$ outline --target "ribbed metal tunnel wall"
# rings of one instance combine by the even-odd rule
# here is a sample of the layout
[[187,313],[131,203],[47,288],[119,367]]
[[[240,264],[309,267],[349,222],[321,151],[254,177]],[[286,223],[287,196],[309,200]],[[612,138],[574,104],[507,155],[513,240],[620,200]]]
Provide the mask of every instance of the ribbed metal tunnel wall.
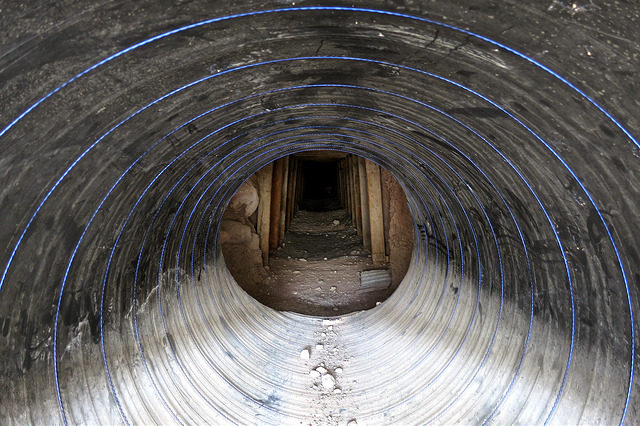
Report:
[[[377,1],[329,3],[268,1],[196,2],[3,2],[1,15],[0,230],[0,423],[323,424],[510,423],[609,424],[640,419],[637,371],[640,201],[639,5],[593,1],[488,2]],[[329,320],[270,310],[244,293],[228,274],[216,243],[217,228],[226,202],[243,181],[272,160],[301,150],[336,149],[363,156],[389,169],[404,186],[415,223],[415,250],[407,277],[389,300],[374,309]],[[341,394],[314,389],[309,370],[321,363],[334,375]],[[311,348],[311,360],[299,358],[304,348]]]

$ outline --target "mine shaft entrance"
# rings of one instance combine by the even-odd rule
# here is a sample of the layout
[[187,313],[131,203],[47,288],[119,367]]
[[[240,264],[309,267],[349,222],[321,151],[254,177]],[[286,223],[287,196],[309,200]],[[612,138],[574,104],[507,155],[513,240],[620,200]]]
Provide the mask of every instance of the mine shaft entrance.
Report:
[[261,169],[242,186],[230,201],[221,225],[220,241],[227,266],[239,285],[260,302],[277,310],[292,311],[310,315],[331,316],[372,308],[390,296],[406,274],[413,247],[413,224],[403,189],[390,172],[363,158],[337,151],[309,151],[283,158]]

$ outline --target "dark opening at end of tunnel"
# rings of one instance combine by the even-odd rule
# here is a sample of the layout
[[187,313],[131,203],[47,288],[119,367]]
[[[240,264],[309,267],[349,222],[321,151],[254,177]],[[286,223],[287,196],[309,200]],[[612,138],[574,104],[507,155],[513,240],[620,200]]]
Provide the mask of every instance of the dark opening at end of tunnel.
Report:
[[403,188],[389,171],[361,157],[338,151],[323,150],[302,152],[279,159],[263,168],[245,182],[230,200],[221,223],[220,242],[226,265],[239,285],[261,303],[278,310],[296,312],[309,315],[334,316],[372,308],[380,304],[394,292],[406,274],[413,250],[413,223]]

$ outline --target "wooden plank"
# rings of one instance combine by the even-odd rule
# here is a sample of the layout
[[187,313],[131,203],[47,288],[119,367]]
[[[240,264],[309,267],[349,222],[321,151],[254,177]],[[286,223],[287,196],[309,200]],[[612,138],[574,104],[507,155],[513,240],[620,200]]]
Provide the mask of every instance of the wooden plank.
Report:
[[283,172],[282,193],[280,219],[278,245],[284,240],[285,233],[286,229],[286,214],[287,208],[288,190],[288,186],[290,163],[288,156],[284,158]]
[[275,250],[278,246],[280,218],[280,214],[282,197],[283,166],[284,161],[281,159],[275,161],[272,179],[272,186],[270,216],[270,229],[269,246],[270,250]]
[[294,211],[294,216],[299,210],[300,204],[302,200],[304,191],[304,173],[303,169],[302,162],[299,163],[298,182],[298,186],[295,206]]
[[259,200],[257,226],[257,232],[259,236],[259,245],[262,252],[263,265],[268,265],[269,259],[269,235],[270,221],[271,195],[271,190],[273,167],[272,163],[266,166],[257,173],[258,188],[259,194]]
[[385,247],[384,228],[382,206],[382,198],[380,174],[380,168],[375,164],[367,160],[365,164],[367,183],[368,200],[369,210],[372,260],[375,265],[380,265],[385,263]]
[[285,225],[288,230],[291,220],[292,219],[295,205],[295,195],[297,180],[297,172],[298,162],[295,158],[291,157],[290,162],[289,187],[287,191],[287,210],[286,223]]
[[347,167],[346,169],[348,185],[347,188],[349,194],[350,204],[351,223],[354,227],[356,224],[355,203],[354,188],[355,186],[353,180],[352,165],[352,161],[353,157],[350,155],[347,159]]
[[344,171],[343,173],[344,165],[344,160],[341,160],[338,165],[339,177],[339,185],[340,199],[342,207],[346,210],[347,208],[347,201],[345,195],[345,190]]
[[363,247],[367,250],[371,250],[370,220],[369,216],[368,199],[367,183],[365,165],[365,160],[361,156],[358,160],[358,170],[360,193],[362,220],[362,231]]
[[352,165],[351,167],[353,184],[354,200],[355,219],[355,223],[356,229],[359,235],[362,235],[362,214],[361,209],[360,188],[359,184],[358,161],[358,157],[352,155]]

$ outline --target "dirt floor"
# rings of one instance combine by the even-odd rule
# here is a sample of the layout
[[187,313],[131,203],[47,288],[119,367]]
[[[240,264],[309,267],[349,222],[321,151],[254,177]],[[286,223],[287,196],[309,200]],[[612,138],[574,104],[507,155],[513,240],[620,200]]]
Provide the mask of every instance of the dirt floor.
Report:
[[316,212],[300,210],[294,218],[282,244],[270,257],[269,274],[261,283],[246,289],[251,295],[264,304],[279,310],[292,311],[309,315],[333,316],[371,308],[383,301],[394,291],[390,288],[378,289],[361,288],[360,275],[362,271],[386,268],[373,266],[370,254],[363,249],[361,239],[352,225],[347,213],[343,210]]

